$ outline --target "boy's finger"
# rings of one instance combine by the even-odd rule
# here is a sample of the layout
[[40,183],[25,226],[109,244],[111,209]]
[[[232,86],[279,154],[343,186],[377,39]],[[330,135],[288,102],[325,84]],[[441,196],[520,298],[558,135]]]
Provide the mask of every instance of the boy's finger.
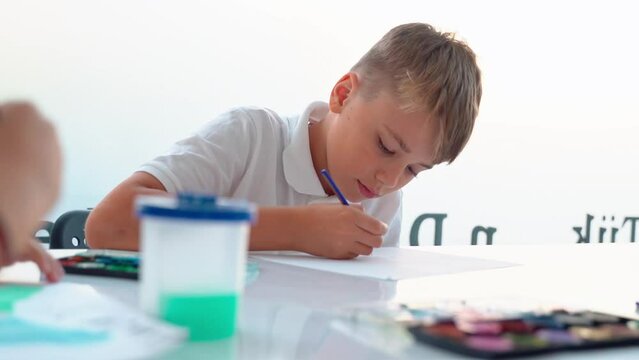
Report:
[[377,235],[369,235],[367,236],[362,236],[357,239],[357,241],[369,247],[374,248],[379,248],[382,244],[383,240],[381,236]]
[[353,243],[353,250],[350,252],[356,253],[360,255],[369,255],[372,253],[373,249],[372,247],[357,241]]
[[384,235],[387,230],[387,225],[384,223],[372,217],[362,213],[360,217],[359,215],[356,220],[356,225],[363,230],[373,235]]
[[363,207],[362,205],[357,203],[354,203],[349,205],[350,207],[358,210],[363,211]]

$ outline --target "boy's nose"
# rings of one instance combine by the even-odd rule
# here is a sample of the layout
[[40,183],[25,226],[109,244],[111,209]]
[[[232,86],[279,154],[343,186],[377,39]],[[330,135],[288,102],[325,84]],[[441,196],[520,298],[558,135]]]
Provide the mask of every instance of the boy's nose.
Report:
[[391,165],[383,169],[378,172],[378,180],[382,183],[383,187],[388,188],[395,188],[398,184],[401,178],[402,173],[403,169],[403,166]]

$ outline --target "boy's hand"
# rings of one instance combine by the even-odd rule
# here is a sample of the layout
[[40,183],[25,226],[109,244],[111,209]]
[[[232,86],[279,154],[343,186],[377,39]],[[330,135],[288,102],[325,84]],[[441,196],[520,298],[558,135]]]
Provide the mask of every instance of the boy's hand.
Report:
[[349,206],[334,204],[320,204],[304,207],[305,214],[303,223],[306,229],[304,237],[296,244],[297,250],[305,252],[313,255],[335,259],[351,259],[361,255],[370,255],[374,248],[380,247],[382,243],[382,236],[387,232],[387,225],[380,221],[364,213],[360,204],[353,204]]

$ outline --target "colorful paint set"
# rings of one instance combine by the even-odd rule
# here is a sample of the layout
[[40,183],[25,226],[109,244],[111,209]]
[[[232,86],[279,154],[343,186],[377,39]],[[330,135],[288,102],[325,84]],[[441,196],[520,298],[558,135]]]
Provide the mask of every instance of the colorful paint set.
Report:
[[100,276],[133,279],[138,279],[139,265],[139,258],[138,253],[132,252],[109,250],[90,250],[71,256],[58,259],[62,265],[66,273],[70,274]]
[[509,309],[502,311],[492,306],[455,305],[446,304],[442,306],[403,306],[409,315],[402,321],[418,341],[446,349],[461,354],[483,358],[505,358],[546,353],[555,351],[576,350],[633,345],[639,345],[639,321],[604,313],[584,310],[568,310],[560,308],[535,308],[527,311]]

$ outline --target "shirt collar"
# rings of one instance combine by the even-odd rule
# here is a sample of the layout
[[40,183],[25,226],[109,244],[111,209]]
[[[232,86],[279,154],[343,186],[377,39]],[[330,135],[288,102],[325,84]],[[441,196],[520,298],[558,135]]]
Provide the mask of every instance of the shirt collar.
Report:
[[283,165],[285,177],[288,183],[298,192],[309,195],[325,197],[327,196],[315,171],[313,164],[310,148],[308,123],[317,122],[322,120],[328,112],[328,103],[318,101],[311,103],[299,117],[290,142],[283,151]]

